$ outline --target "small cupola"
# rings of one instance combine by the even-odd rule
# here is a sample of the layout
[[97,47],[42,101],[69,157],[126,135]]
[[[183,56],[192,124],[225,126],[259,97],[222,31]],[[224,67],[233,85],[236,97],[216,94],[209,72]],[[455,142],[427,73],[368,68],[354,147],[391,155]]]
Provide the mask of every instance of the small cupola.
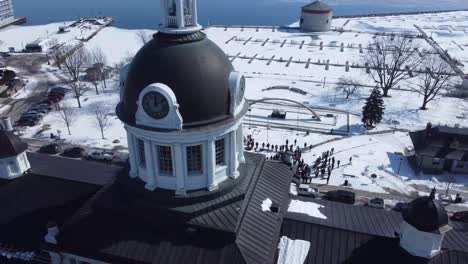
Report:
[[451,230],[447,213],[443,205],[435,199],[436,191],[434,188],[429,196],[418,198],[412,201],[403,213],[403,221],[400,232],[400,246],[412,255],[427,258],[431,258],[440,253],[441,248],[445,233]]
[[12,127],[11,122],[9,117],[5,117],[1,119],[0,136],[0,178],[5,179],[13,179],[19,177],[23,175],[29,171],[31,167],[27,157],[26,150],[27,152],[28,145],[24,142],[16,135],[14,133]]
[[161,0],[161,20],[160,27],[159,31],[164,33],[175,34],[187,34],[195,32],[200,30],[203,28],[198,24],[197,17],[197,0]]

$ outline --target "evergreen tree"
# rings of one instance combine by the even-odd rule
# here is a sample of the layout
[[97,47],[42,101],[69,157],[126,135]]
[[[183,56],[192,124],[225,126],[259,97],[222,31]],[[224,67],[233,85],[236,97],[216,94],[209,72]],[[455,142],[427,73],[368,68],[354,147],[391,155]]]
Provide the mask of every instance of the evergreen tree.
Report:
[[375,87],[371,94],[367,100],[365,105],[363,108],[363,116],[362,121],[364,125],[367,129],[371,129],[374,128],[377,124],[381,122],[384,112],[385,106],[384,108],[383,99],[380,89],[376,88]]

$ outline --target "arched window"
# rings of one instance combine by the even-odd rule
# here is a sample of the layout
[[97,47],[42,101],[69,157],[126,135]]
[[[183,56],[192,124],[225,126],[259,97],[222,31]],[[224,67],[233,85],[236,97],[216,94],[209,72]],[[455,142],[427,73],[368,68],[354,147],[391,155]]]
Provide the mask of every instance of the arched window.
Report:
[[176,16],[176,5],[175,0],[170,0],[169,3],[168,9],[169,8],[168,12],[169,16]]
[[184,15],[192,15],[192,0],[185,0],[184,3]]

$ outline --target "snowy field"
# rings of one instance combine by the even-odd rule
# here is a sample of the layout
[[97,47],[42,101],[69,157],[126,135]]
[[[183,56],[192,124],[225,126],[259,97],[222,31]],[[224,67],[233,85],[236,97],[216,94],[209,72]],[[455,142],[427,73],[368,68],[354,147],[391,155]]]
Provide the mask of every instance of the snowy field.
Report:
[[[40,44],[43,48],[43,51],[47,51],[50,46],[51,40],[57,40],[55,44],[75,46],[95,33],[106,21],[105,19],[98,19],[96,24],[87,21],[73,22],[65,22],[53,23],[45,25],[29,26],[10,26],[0,30],[0,51],[7,51],[11,47],[15,48],[16,51],[21,51],[27,44],[32,43]],[[60,26],[66,28],[65,32],[61,33],[59,31]]]
[[[311,119],[311,115],[303,109],[298,113],[295,105],[280,106],[288,110],[288,120],[283,122],[288,128],[266,128],[265,122],[281,122],[268,120],[268,116],[275,107],[258,104],[252,107],[252,113],[245,118],[245,132],[259,142],[281,145],[287,138],[291,143],[296,139],[298,146],[319,144],[331,140],[339,140],[318,146],[303,156],[307,162],[312,162],[325,150],[335,148],[336,158],[342,160],[342,167],[334,171],[330,181],[331,185],[341,186],[346,178],[355,189],[382,193],[395,192],[406,194],[417,192],[413,185],[443,188],[443,183],[450,175],[414,175],[405,159],[401,163],[398,154],[411,144],[408,134],[402,132],[373,135],[363,134],[360,117],[365,99],[374,85],[362,68],[362,56],[368,43],[378,37],[375,32],[409,32],[415,35],[419,33],[414,24],[418,25],[454,57],[463,62],[468,59],[468,52],[463,52],[468,42],[468,11],[438,14],[386,17],[371,17],[334,20],[335,27],[342,27],[347,32],[303,33],[293,29],[211,27],[205,30],[209,38],[222,48],[232,61],[235,68],[247,76],[246,97],[251,100],[267,98],[285,98],[302,103],[316,110],[323,120],[320,124]],[[105,132],[107,139],[102,140],[92,112],[94,105],[103,105],[113,114],[119,98],[117,69],[108,83],[108,88],[101,91],[101,95],[96,95],[92,87],[83,98],[83,109],[76,109],[80,114],[69,135],[58,113],[51,113],[37,126],[25,130],[23,136],[45,138],[60,129],[62,138],[71,143],[89,146],[109,148],[126,145],[125,133],[122,123],[112,114]],[[429,104],[427,111],[418,110],[423,100],[418,94],[408,89],[414,80],[401,83],[400,89],[390,90],[391,98],[385,98],[384,122],[373,131],[390,131],[394,128],[393,121],[398,121],[398,129],[416,130],[424,128],[428,122],[444,125],[467,125],[467,120],[460,117],[463,112],[460,99],[449,97],[441,97]],[[129,30],[109,27],[102,30],[84,46],[90,49],[99,46],[104,52],[111,67],[130,59],[143,45],[138,36],[139,30]],[[42,26],[26,27],[11,27],[0,32],[1,48],[23,44],[14,42],[17,36],[31,39],[47,39],[48,33],[63,23]],[[342,93],[336,91],[336,83],[340,77],[353,77],[364,85],[359,92],[347,100]],[[324,131],[334,129],[344,130],[347,125],[347,115],[349,111],[349,124],[353,137],[344,139],[340,136],[320,133],[308,133],[294,130],[299,116],[299,126]],[[421,48],[434,51],[424,39],[413,38]],[[307,93],[303,94],[285,89],[268,89],[275,86],[295,87]],[[457,176],[457,188],[468,184],[467,175]],[[69,94],[65,100],[66,105],[76,106],[76,100]],[[327,113],[334,113],[335,117],[325,118]],[[348,165],[349,157],[353,157],[353,163]],[[378,175],[376,179],[371,178],[372,173]],[[145,31],[148,36],[155,31]],[[328,70],[325,65],[328,60],[330,64]],[[313,183],[325,183],[322,179]],[[112,143],[116,139],[120,143]]]

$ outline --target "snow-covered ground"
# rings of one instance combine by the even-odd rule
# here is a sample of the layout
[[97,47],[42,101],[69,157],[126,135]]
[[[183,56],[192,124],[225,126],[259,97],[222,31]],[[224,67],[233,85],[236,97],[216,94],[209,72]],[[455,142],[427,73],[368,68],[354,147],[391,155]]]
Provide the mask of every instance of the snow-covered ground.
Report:
[[[75,46],[95,33],[101,26],[107,22],[106,19],[98,19],[96,24],[85,20],[76,23],[74,22],[60,22],[43,25],[29,26],[10,26],[1,30],[0,31],[0,51],[6,51],[11,47],[15,48],[16,51],[20,51],[25,48],[26,45],[30,43],[35,43],[39,44],[43,47],[43,51],[47,51],[50,46],[51,40],[56,40],[56,44],[62,44],[71,46]],[[64,27],[66,28],[65,32],[59,33],[59,27]]]
[[[346,130],[347,114],[338,112],[350,112],[349,124],[352,133],[358,135],[319,146],[303,156],[306,161],[311,162],[325,150],[335,147],[336,159],[342,160],[342,166],[333,172],[330,185],[341,186],[346,178],[355,189],[384,193],[391,191],[407,194],[415,192],[413,184],[442,188],[447,176],[415,175],[404,158],[400,167],[400,159],[396,152],[401,152],[411,144],[408,134],[400,132],[372,136],[363,134],[360,117],[364,101],[374,84],[362,69],[351,67],[348,72],[345,66],[347,62],[352,66],[363,65],[359,46],[364,47],[377,37],[376,32],[420,34],[414,25],[419,25],[429,36],[432,32],[435,40],[454,57],[464,60],[468,57],[468,52],[463,52],[468,42],[468,11],[436,14],[386,17],[370,17],[334,20],[335,27],[342,27],[346,32],[305,33],[292,29],[212,27],[205,30],[206,34],[229,55],[235,68],[247,76],[246,98],[253,100],[268,98],[286,98],[313,107],[322,117],[329,112],[336,113],[334,118],[324,118],[321,123],[311,120],[308,111],[300,110],[298,125],[323,129]],[[72,143],[98,147],[112,148],[117,145],[126,146],[125,132],[122,124],[112,113],[109,128],[105,131],[106,139],[102,140],[92,113],[93,106],[99,104],[107,107],[113,113],[119,99],[118,76],[114,75],[108,82],[108,87],[96,96],[92,87],[82,99],[84,108],[78,110],[80,117],[71,129],[72,135],[68,135],[67,130],[57,113],[51,113],[37,126],[24,131],[26,137],[36,137],[45,124],[49,129],[38,136],[46,139],[52,131],[55,135],[59,129],[63,138]],[[398,128],[413,130],[422,129],[428,121],[435,124],[467,126],[466,119],[460,119],[462,108],[460,99],[449,97],[441,97],[429,104],[427,112],[418,109],[423,100],[417,93],[406,90],[413,80],[400,84],[401,90],[390,90],[391,98],[385,98],[385,109],[384,121],[375,131],[390,130],[394,128],[391,121],[399,121]],[[298,132],[294,128],[297,124],[297,105],[282,105],[288,112],[288,120],[284,121],[289,129],[270,128],[249,123],[265,121],[274,106],[256,104],[245,118],[245,133],[254,137],[258,141],[282,146],[287,138],[291,145],[296,138],[298,146],[319,144],[329,140],[342,138],[337,135]],[[102,30],[84,46],[91,49],[98,47],[104,51],[111,67],[131,58],[143,46],[136,30],[128,30],[109,27]],[[40,39],[47,39],[63,22],[43,26],[27,27],[11,27],[0,32],[1,49]],[[351,77],[357,79],[365,86],[349,99],[335,89],[336,83],[340,77]],[[289,90],[266,90],[274,86],[289,86],[305,91],[306,95]],[[424,39],[414,38],[415,42],[423,48],[434,51]],[[467,176],[459,174],[456,178],[459,186],[468,184]],[[76,100],[69,94],[64,101],[67,105],[76,106]],[[354,158],[351,166],[347,164],[350,156]],[[325,63],[329,59],[331,66],[326,70]],[[145,30],[146,34],[151,35],[154,31]],[[375,173],[378,177],[374,179],[369,176]],[[322,179],[314,183],[325,183]],[[116,145],[113,140],[120,140]]]

